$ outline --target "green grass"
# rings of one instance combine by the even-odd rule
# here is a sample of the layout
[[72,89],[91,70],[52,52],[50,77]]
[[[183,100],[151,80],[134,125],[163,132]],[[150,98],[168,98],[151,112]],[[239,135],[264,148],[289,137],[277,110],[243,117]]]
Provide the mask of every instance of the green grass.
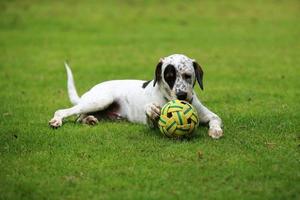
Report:
[[[0,191],[0,199],[230,199],[300,199],[300,78],[300,52],[299,1],[202,1],[101,1],[4,1],[0,2]],[[77,88],[80,94],[99,82],[111,79],[151,79],[154,75],[154,68],[159,58],[173,53],[183,53],[198,60],[204,70],[204,92],[196,88],[199,98],[223,119],[225,135],[220,141],[209,138],[206,127],[200,127],[195,138],[189,141],[174,141],[163,137],[157,130],[153,131],[142,125],[119,122],[105,122],[93,127],[73,123],[74,118],[69,119],[61,129],[53,130],[46,125],[56,109],[70,106],[66,89],[66,76],[63,63],[68,58],[74,72]]]

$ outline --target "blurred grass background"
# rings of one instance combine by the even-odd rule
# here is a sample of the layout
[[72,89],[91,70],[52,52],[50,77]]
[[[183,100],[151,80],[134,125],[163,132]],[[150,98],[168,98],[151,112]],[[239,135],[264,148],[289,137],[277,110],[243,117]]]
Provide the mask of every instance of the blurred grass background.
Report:
[[[300,4],[298,0],[232,1],[90,1],[37,1],[33,0],[15,1],[1,0],[0,5],[0,157],[0,199],[84,199],[121,199],[199,199],[299,199],[300,186],[299,157],[300,107],[299,103],[300,47],[299,34]],[[95,127],[72,124],[72,119],[59,130],[50,130],[46,124],[56,109],[69,106],[66,88],[66,78],[63,62],[68,59],[73,70],[77,88],[80,94],[99,82],[112,79],[153,79],[154,68],[160,58],[174,53],[182,53],[196,59],[204,69],[204,92],[196,88],[199,98],[223,119],[225,134],[223,139],[215,141],[207,136],[205,127],[201,127],[193,140],[179,142],[163,138],[158,131],[152,131],[142,125],[130,124],[126,122],[104,122]]]

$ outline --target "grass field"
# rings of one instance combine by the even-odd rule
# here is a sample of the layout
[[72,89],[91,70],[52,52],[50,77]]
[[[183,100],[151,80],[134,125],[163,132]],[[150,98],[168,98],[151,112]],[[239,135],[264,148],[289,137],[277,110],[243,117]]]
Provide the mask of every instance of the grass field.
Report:
[[[72,1],[15,1],[1,0],[0,5],[0,174],[0,199],[300,199],[300,38],[300,1],[199,1]],[[198,60],[204,70],[204,91],[196,90],[200,99],[223,119],[225,136],[219,140],[213,140],[208,136],[206,127],[200,127],[191,141],[176,141],[165,138],[156,130],[150,130],[142,125],[125,122],[103,122],[94,127],[72,123],[75,118],[71,118],[58,130],[51,130],[47,124],[56,109],[69,106],[66,87],[66,76],[63,62],[68,59],[73,70],[77,87],[80,95],[98,82],[113,79],[153,79],[154,68],[160,58],[174,53],[183,53]]]

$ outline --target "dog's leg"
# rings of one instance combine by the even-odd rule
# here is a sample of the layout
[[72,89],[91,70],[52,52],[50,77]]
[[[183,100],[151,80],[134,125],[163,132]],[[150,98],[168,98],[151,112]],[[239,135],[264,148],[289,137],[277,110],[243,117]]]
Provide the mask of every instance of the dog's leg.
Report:
[[223,131],[221,128],[222,124],[222,120],[218,116],[203,105],[201,103],[195,95],[194,96],[193,103],[192,103],[195,108],[196,108],[200,119],[200,123],[208,123],[209,127],[208,135],[212,137],[212,138],[217,139],[223,136]]
[[147,120],[147,122],[148,126],[152,128],[157,127],[158,120],[160,115],[160,111],[161,109],[159,105],[158,107],[158,105],[154,103],[150,103],[145,106],[145,112]]
[[98,123],[98,119],[93,115],[89,114],[81,114],[79,118],[77,119],[77,123],[78,122],[89,125],[96,125]]
[[89,99],[82,101],[77,105],[76,105],[73,107],[56,111],[53,118],[49,121],[49,125],[54,128],[57,128],[61,126],[62,124],[63,119],[72,115],[85,114],[93,112],[100,111],[106,109],[109,105],[113,103],[113,98],[111,97],[101,97],[103,98],[95,99]]

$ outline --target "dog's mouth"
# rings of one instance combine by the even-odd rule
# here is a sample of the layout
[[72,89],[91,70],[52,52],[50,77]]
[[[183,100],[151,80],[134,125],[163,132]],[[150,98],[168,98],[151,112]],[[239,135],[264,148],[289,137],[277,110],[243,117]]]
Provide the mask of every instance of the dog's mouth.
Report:
[[168,101],[177,100],[188,102],[190,105],[193,101],[193,98],[189,99],[179,99],[175,97],[176,98],[166,98],[166,97],[164,98]]
[[176,100],[180,100],[185,101],[191,104],[193,100],[193,96],[188,93],[183,96],[180,97],[180,94],[179,96],[174,94],[171,92],[169,93],[165,93],[164,97],[167,102],[169,101]]

